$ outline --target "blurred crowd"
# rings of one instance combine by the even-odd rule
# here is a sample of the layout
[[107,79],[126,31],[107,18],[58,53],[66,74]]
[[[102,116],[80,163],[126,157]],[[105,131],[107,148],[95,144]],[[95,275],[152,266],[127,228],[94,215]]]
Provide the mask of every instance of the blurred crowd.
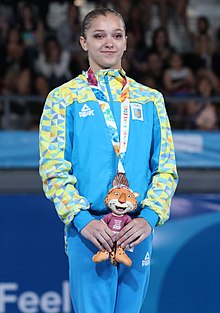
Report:
[[[85,2],[93,7],[106,6],[114,8],[121,13],[126,22],[128,41],[128,47],[123,59],[123,67],[129,76],[146,85],[162,92],[166,100],[166,106],[171,122],[171,126],[175,129],[189,129],[216,130],[220,129],[220,25],[213,31],[209,18],[205,16],[198,16],[193,30],[189,27],[187,17],[187,7],[190,0],[125,0],[100,1],[88,0]],[[41,5],[34,1],[17,1],[14,5],[9,1],[0,1],[0,116],[4,116],[6,110],[1,96],[16,95],[23,96],[10,101],[10,115],[12,127],[20,129],[37,129],[45,98],[52,89],[69,80],[88,68],[87,57],[79,45],[80,27],[84,1],[45,1]],[[25,97],[29,95],[38,96],[35,101],[27,101]],[[158,16],[158,24],[154,25],[152,12]],[[3,122],[1,127],[5,128]]]

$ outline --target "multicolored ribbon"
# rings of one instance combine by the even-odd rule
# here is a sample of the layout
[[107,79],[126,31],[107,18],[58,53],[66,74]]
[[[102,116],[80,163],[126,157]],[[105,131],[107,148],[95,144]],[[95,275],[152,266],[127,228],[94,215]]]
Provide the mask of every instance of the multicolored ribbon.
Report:
[[103,113],[105,120],[106,124],[108,128],[111,140],[114,150],[116,154],[119,158],[118,168],[118,172],[125,173],[124,166],[123,167],[125,155],[127,149],[129,132],[130,120],[130,112],[129,89],[129,85],[126,76],[122,77],[122,82],[121,105],[121,112],[120,135],[120,139],[118,132],[115,120],[111,109],[106,96],[100,86],[91,68],[87,72],[87,79],[98,102]]

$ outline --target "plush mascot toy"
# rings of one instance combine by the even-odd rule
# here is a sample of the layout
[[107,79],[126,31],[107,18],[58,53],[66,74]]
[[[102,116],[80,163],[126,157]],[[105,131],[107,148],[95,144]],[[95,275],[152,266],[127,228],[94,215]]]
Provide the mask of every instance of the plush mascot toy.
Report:
[[[136,209],[137,205],[136,197],[140,196],[137,192],[133,192],[128,186],[128,182],[125,181],[126,185],[121,183],[117,184],[117,181],[113,183],[113,187],[108,193],[104,200],[105,204],[111,211],[109,214],[105,215],[102,219],[103,222],[106,223],[111,230],[116,233],[119,233],[121,229],[131,221],[131,217],[127,213],[132,211]],[[107,260],[110,255],[110,260],[111,264],[116,266],[118,263],[122,263],[127,266],[131,266],[132,262],[125,252],[125,250],[115,242],[112,252],[110,253],[107,251],[98,251],[93,257],[93,262],[98,263]]]

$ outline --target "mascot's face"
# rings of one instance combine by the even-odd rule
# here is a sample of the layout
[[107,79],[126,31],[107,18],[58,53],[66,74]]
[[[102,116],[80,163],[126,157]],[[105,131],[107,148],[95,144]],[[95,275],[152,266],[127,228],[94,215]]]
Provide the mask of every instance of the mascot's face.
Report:
[[137,208],[137,202],[136,198],[140,195],[136,192],[131,191],[131,189],[126,186],[122,185],[120,185],[112,188],[107,195],[104,200],[105,204],[111,211],[117,215],[123,215]]

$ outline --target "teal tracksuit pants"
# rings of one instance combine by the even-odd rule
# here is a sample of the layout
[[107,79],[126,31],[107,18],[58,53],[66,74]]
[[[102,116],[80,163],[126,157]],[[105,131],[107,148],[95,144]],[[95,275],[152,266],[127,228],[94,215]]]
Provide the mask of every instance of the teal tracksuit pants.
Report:
[[143,301],[147,292],[150,272],[150,259],[152,248],[152,234],[141,243],[135,247],[133,252],[125,251],[133,262],[131,267],[120,264],[116,267],[110,264],[109,260],[99,263],[94,263],[92,260],[93,255],[97,252],[97,248],[88,240],[79,233],[73,225],[68,229],[67,236],[67,250],[69,261],[69,276],[71,297],[75,313],[136,313],[140,312]]

